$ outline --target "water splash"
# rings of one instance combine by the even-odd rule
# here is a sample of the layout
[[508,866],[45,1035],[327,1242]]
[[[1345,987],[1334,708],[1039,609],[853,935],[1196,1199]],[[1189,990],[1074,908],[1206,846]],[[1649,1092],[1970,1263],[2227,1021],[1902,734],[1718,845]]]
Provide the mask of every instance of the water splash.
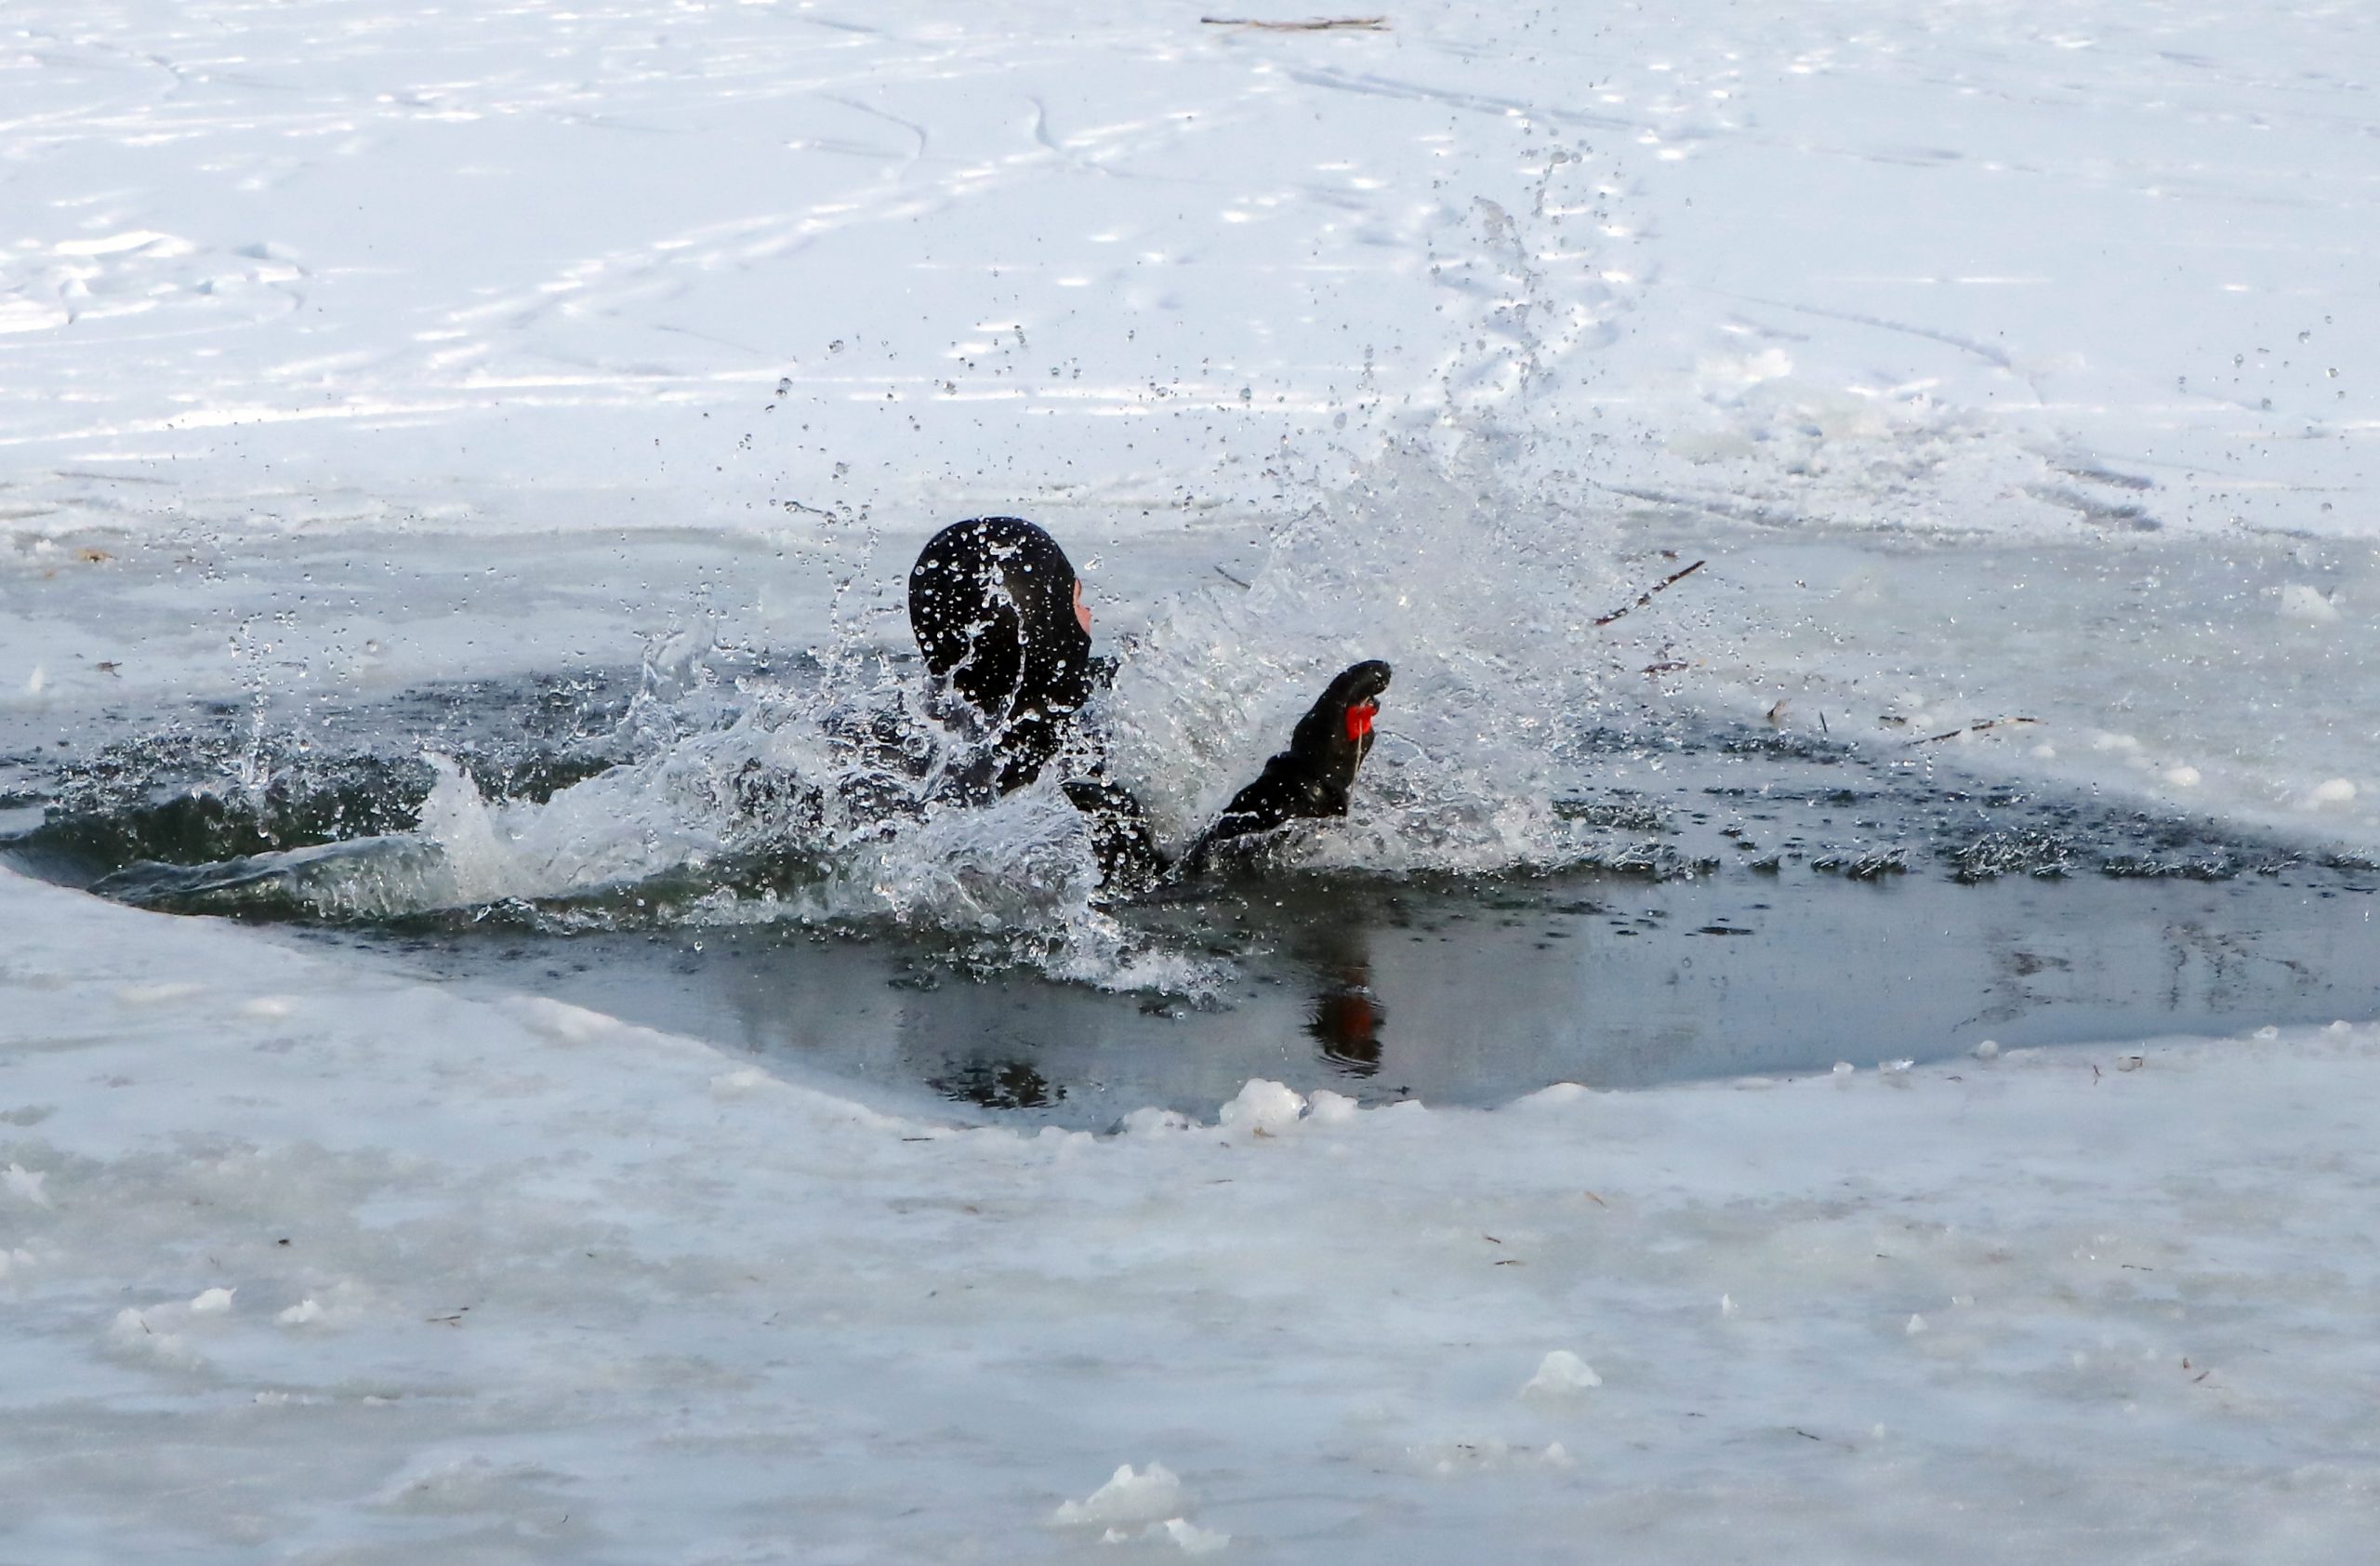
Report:
[[[485,766],[429,748],[404,760],[422,784],[410,830],[258,852],[211,863],[144,864],[120,869],[98,889],[153,907],[344,920],[496,919],[560,929],[774,922],[890,926],[928,934],[971,962],[1031,964],[1057,977],[1115,988],[1198,992],[1217,983],[1218,962],[1174,948],[1102,906],[1089,834],[1052,776],[986,806],[957,803],[939,783],[969,757],[931,715],[919,661],[883,644],[899,612],[897,577],[862,587],[855,570],[826,644],[774,675],[734,662],[701,626],[656,639],[614,729],[592,747],[615,763],[524,796],[509,796]],[[1473,873],[1577,864],[1610,835],[1593,815],[1567,807],[1595,763],[1576,739],[1642,652],[1593,620],[1630,591],[1606,522],[1511,483],[1518,443],[1483,424],[1449,457],[1435,443],[1401,443],[1276,525],[1263,564],[1247,586],[1195,591],[1164,601],[1092,713],[1112,776],[1143,798],[1165,843],[1183,847],[1277,746],[1331,672],[1361,657],[1388,657],[1398,672],[1350,818],[1299,829],[1282,851],[1286,869]]]
[[1556,803],[1578,790],[1581,759],[1569,741],[1578,716],[1598,709],[1636,644],[1593,623],[1623,591],[1610,524],[1553,498],[1513,492],[1500,474],[1507,442],[1479,434],[1450,462],[1399,445],[1282,528],[1248,589],[1201,590],[1162,610],[1116,684],[1117,774],[1145,801],[1171,842],[1193,836],[1273,748],[1332,673],[1361,657],[1386,657],[1397,670],[1350,820],[1305,832],[1297,859],[1314,866],[1469,872],[1563,864],[1578,857],[1583,838]]

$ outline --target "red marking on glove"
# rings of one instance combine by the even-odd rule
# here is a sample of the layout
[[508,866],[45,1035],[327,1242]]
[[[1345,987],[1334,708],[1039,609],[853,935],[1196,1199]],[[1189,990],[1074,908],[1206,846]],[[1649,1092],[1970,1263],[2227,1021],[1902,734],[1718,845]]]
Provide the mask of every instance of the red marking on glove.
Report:
[[1345,729],[1348,740],[1352,743],[1358,742],[1371,732],[1378,707],[1376,703],[1366,702],[1349,707],[1345,713]]

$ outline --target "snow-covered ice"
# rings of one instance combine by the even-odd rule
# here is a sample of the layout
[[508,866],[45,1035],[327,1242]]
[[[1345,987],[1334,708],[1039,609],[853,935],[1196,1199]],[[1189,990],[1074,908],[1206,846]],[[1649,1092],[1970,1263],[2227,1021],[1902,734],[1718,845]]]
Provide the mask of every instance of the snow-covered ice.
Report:
[[[453,1558],[545,1559],[1100,1559],[1103,1533],[1183,1521],[1243,1559],[1469,1559],[1483,1538],[1512,1560],[1574,1559],[1579,1538],[1628,1536],[1664,1559],[2050,1559],[2086,1539],[2108,1559],[2353,1559],[2370,1528],[2371,1403],[2380,1374],[2367,1313],[2380,1262],[2358,1194],[2380,1174],[2366,1130],[2380,1108],[2380,1029],[2360,1025],[2217,1041],[2043,1053],[1913,1070],[1906,1092],[1854,1079],[1607,1095],[1552,1089],[1494,1112],[1404,1108],[1287,1121],[1261,1139],[1188,1124],[1104,1138],[907,1121],[786,1082],[721,1099],[718,1051],[546,1003],[477,1002],[207,923],[133,912],[12,876],[0,882],[11,948],[0,985],[0,1156],[46,1181],[50,1205],[3,1208],[7,1553],[21,1559]],[[135,975],[216,981],[180,1008],[123,1012],[108,992]],[[255,1015],[246,997],[305,996],[304,1020]]]
[[[654,689],[695,683],[707,649],[880,641],[914,541],[971,511],[1038,515],[1084,552],[1109,633],[1144,638],[1142,747],[1212,763],[1157,804],[1191,818],[1276,720],[1265,694],[1380,628],[1448,736],[1465,722],[1516,782],[1442,842],[1408,831],[1429,800],[1381,791],[1357,848],[1374,863],[1450,869],[1527,861],[1530,696],[1662,703],[1950,756],[1977,773],[2169,803],[2368,856],[2380,847],[2375,341],[2373,14],[2331,4],[1547,7],[1422,0],[1369,32],[1209,26],[1197,6],[527,3],[421,9],[355,0],[11,0],[0,46],[0,718],[44,748],[99,716],[205,700],[299,727],[320,697],[643,663]],[[0,1557],[30,1560],[1576,1559],[1581,1547],[1662,1560],[2360,1559],[2374,1524],[2372,1186],[2380,1033],[2369,1021],[1912,1065],[1925,1040],[1851,1037],[1829,1077],[1605,1095],[1557,1085],[1493,1111],[1358,1108],[1316,1081],[1259,1080],[1198,1121],[1151,1108],[1108,1137],[904,1119],[682,1037],[546,1001],[479,999],[213,922],[141,914],[0,871]],[[605,791],[524,824],[453,781],[436,805],[461,901],[707,853],[707,823],[681,814],[604,822]],[[1198,600],[1287,538],[1327,557],[1315,582]],[[1599,639],[1578,622],[1695,557],[1709,568]]]

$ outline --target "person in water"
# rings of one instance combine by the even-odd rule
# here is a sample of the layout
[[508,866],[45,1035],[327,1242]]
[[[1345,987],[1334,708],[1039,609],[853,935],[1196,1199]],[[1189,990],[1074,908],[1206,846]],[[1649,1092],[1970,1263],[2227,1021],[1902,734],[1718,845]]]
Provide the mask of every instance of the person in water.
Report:
[[992,798],[1033,782],[1053,764],[1070,765],[1062,786],[1090,827],[1105,890],[1116,895],[1144,889],[1171,875],[1198,873],[1217,858],[1255,847],[1291,820],[1345,816],[1355,774],[1371,748],[1379,697],[1391,683],[1390,665],[1375,659],[1355,664],[1336,676],[1291,733],[1288,748],[1273,756],[1177,864],[1159,853],[1138,800],[1104,780],[1102,761],[1080,742],[1079,716],[1114,665],[1091,657],[1091,617],[1073,566],[1054,538],[1035,524],[1013,517],[988,517],[953,524],[928,540],[908,578],[908,608],[913,632],[936,683],[936,715],[977,745],[977,760],[953,784],[963,794]]

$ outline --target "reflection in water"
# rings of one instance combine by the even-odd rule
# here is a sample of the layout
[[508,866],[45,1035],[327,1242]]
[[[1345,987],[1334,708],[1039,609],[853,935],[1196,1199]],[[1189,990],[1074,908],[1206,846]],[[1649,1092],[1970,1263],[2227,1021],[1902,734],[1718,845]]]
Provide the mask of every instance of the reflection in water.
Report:
[[1325,1058],[1353,1076],[1368,1077],[1377,1073],[1382,1057],[1378,1028],[1384,1015],[1368,985],[1367,972],[1317,995],[1307,1032],[1318,1041]]
[[1037,1068],[1027,1063],[1012,1060],[972,1060],[959,1065],[948,1074],[930,1079],[929,1085],[946,1098],[997,1110],[1044,1108],[1063,1101],[1066,1095],[1064,1086],[1052,1086]]
[[1370,1077],[1379,1071],[1383,1055],[1380,1035],[1386,1013],[1372,984],[1368,932],[1360,925],[1334,923],[1308,926],[1294,946],[1298,956],[1314,967],[1321,985],[1313,1000],[1305,1032],[1318,1042],[1323,1059],[1350,1076]]
[[[1210,1118],[1252,1077],[1341,1091],[1364,1103],[1498,1104],[1558,1081],[1610,1089],[1697,1076],[1822,1070],[1843,1058],[1948,1058],[1988,1038],[2009,1049],[2380,1015],[2380,967],[2370,959],[2380,886],[2317,867],[2229,881],[2005,878],[1975,885],[1915,875],[1863,885],[1788,864],[1780,872],[1646,882],[1587,873],[1492,886],[1392,887],[1286,878],[1238,909],[1203,901],[1133,910],[1166,940],[1231,950],[1235,970],[1209,1002],[1167,1005],[1016,972],[983,973],[897,932],[856,937],[765,929],[419,937],[382,933],[374,944],[403,961],[511,991],[525,988],[648,1026],[718,1041],[838,1093],[856,1080],[899,1112],[1012,1116],[1102,1130],[1145,1105]],[[344,931],[306,939],[353,942]]]

